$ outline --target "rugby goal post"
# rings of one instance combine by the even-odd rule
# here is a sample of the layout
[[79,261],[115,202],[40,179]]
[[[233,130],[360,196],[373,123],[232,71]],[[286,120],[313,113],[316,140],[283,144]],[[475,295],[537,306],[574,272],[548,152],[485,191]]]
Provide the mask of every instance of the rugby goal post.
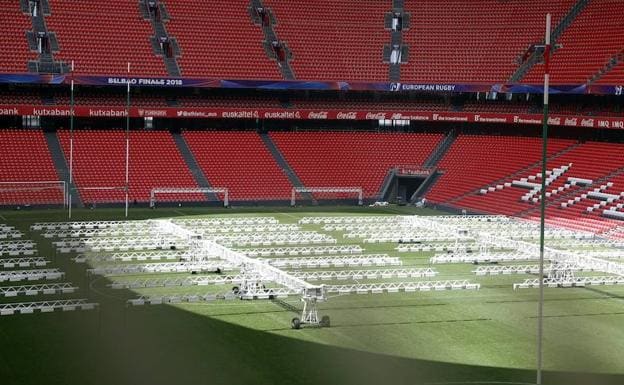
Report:
[[157,195],[161,194],[182,194],[201,193],[205,194],[210,193],[219,194],[223,194],[224,197],[223,202],[225,207],[229,207],[229,190],[226,188],[153,188],[150,193],[150,208],[154,208],[156,204],[157,200]]
[[[45,191],[59,191],[62,198],[62,204],[64,208],[68,202],[67,194],[68,194],[65,181],[11,181],[9,182],[0,182],[0,194],[18,194],[22,193],[23,197],[20,197],[21,202],[18,204],[55,204],[60,202],[54,202],[46,198],[40,199],[28,197],[28,193],[39,193]],[[5,202],[12,204],[18,203],[17,201],[15,202]],[[5,203],[0,200],[0,204]]]
[[363,202],[363,189],[360,187],[293,187],[291,193],[291,206],[295,206],[296,202],[296,198],[298,194],[313,193],[348,193],[357,194],[358,200],[358,205],[362,206]]

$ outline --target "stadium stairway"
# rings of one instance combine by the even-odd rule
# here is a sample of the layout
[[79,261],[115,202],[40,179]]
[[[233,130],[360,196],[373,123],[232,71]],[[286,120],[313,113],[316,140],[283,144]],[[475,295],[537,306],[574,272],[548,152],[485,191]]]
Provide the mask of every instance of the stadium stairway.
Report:
[[69,166],[63,154],[62,148],[57,135],[56,132],[45,132],[44,135],[53,163],[58,175],[59,180],[65,181],[66,185],[71,193],[71,204],[74,206],[82,206],[82,201],[80,197],[80,193],[72,181],[70,184],[69,170]]
[[[556,44],[559,38],[574,21],[579,14],[587,7],[589,0],[578,0],[572,7],[568,13],[563,17],[558,25],[552,30],[551,38],[553,49],[551,52],[551,57],[557,49]],[[517,82],[522,80],[531,70],[535,65],[541,62],[542,56],[537,52],[533,52],[529,58],[523,62],[509,79],[510,82]]]
[[[172,135],[174,141],[187,166],[194,178],[198,186],[202,188],[210,188],[212,187],[201,168],[198,164],[185,139],[179,132],[173,132]],[[206,196],[209,201],[217,201],[219,200],[216,194],[212,193],[206,193]]]
[[[263,44],[268,57],[273,60],[275,60],[283,78],[287,80],[295,80],[295,75],[290,65],[289,60],[292,56],[292,52],[285,42],[281,41],[277,35],[273,27],[276,21],[276,17],[272,9],[267,8],[263,5],[261,0],[252,0],[249,13],[253,23],[259,25],[262,29],[265,40]],[[272,45],[272,42],[277,42],[283,51],[283,61],[276,53]],[[262,14],[257,11],[260,9],[264,10]]]
[[[140,11],[145,20],[150,20],[152,26],[155,34],[151,39],[153,49],[155,54],[159,56],[162,56],[165,67],[169,76],[176,77],[180,77],[181,75],[180,69],[177,61],[177,57],[181,53],[176,39],[168,33],[164,23],[169,20],[168,14],[164,4],[160,3],[156,3],[156,10],[152,11],[150,9],[147,0],[139,2]],[[171,52],[171,56],[168,56],[160,44],[161,39],[165,39],[170,46]]]
[[424,163],[424,167],[431,168],[436,167],[439,161],[443,158],[446,153],[451,147],[457,137],[455,130],[451,130],[446,136],[436,147],[426,160]]
[[[269,134],[263,133],[260,137],[278,165],[284,170],[286,175],[291,183],[295,187],[301,188],[305,187],[297,175],[288,163],[271,138]],[[305,200],[309,200],[313,202],[315,201],[311,193],[303,193],[302,195]]]

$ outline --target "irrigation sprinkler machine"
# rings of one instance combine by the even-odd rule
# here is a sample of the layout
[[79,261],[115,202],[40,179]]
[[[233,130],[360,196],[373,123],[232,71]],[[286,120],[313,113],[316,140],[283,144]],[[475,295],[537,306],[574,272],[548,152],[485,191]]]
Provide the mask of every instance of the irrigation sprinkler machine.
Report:
[[[241,274],[240,285],[232,287],[232,293],[242,300],[270,299],[285,298],[289,296],[300,294],[303,307],[300,317],[296,317],[291,320],[292,329],[299,329],[304,326],[317,327],[330,327],[330,318],[326,315],[319,317],[317,304],[326,300],[326,292],[323,285],[314,285],[286,271],[271,265],[262,260],[251,258],[238,251],[230,249],[211,240],[204,239],[202,235],[169,220],[157,220],[163,235],[168,233],[179,238],[186,238],[190,246],[192,254],[196,256],[199,260],[217,257],[231,266],[239,267]],[[269,287],[265,285],[272,282],[277,284],[281,287]]]

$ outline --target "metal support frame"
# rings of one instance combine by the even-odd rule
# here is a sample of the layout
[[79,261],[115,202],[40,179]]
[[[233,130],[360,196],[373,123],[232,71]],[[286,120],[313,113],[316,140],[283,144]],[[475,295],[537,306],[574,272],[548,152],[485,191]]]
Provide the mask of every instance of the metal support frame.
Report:
[[360,187],[293,187],[291,191],[291,206],[295,206],[296,202],[296,194],[299,193],[356,193],[358,197],[358,205],[362,206],[363,202],[363,189]]
[[62,192],[63,202],[63,208],[67,207],[68,197],[68,189],[65,181],[58,180],[60,181],[15,181],[11,182],[5,181],[0,182],[0,192],[17,192],[40,191],[53,189],[57,189]]
[[52,312],[56,310],[68,311],[81,310],[93,310],[99,305],[96,303],[87,302],[87,299],[72,299],[70,300],[66,300],[44,301],[36,302],[14,303],[0,304],[0,315],[31,314],[37,311],[43,313]]
[[229,207],[229,188],[177,188],[160,187],[154,188],[150,191],[150,199],[149,206],[152,208],[156,207],[156,194],[178,194],[201,193],[207,193],[224,194],[224,199],[223,201],[224,207]]

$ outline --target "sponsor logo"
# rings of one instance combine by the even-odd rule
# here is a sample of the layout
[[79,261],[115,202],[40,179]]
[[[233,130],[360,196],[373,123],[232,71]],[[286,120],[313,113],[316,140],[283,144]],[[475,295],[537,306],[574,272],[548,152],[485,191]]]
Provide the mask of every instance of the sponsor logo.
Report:
[[401,87],[401,83],[391,83],[390,86],[390,91],[400,91]]
[[357,113],[355,112],[348,112],[344,113],[342,112],[338,112],[336,118],[339,119],[350,119],[354,120],[357,119]]
[[18,115],[18,109],[16,108],[0,108],[0,115]]
[[[127,115],[126,111],[125,110],[103,109],[95,109],[89,108],[88,115],[88,116],[93,117],[126,117]],[[139,110],[139,115],[141,111],[142,110]]]
[[564,121],[564,125],[569,126],[577,126],[578,124],[578,119],[576,118],[566,118]]
[[508,119],[505,117],[483,117],[480,115],[476,114],[475,116],[474,114],[474,121],[476,122],[497,123],[507,123]]
[[615,95],[619,96],[623,95],[624,91],[624,86],[616,86],[615,89]]
[[256,118],[260,117],[258,111],[254,110],[255,111],[225,111],[221,114],[223,118],[239,118],[250,119]]
[[322,111],[318,112],[309,112],[308,117],[308,119],[327,119],[328,117],[328,112],[326,111]]
[[140,117],[146,116],[151,117],[166,117],[167,115],[167,111],[165,110],[150,110],[140,109],[139,108],[138,113]]
[[369,120],[385,120],[386,118],[386,113],[378,112],[380,113],[374,113],[368,112],[366,115],[366,119]]
[[582,119],[580,125],[583,127],[594,127],[594,119]]
[[65,110],[63,110],[56,108],[33,108],[33,112],[32,115],[37,116],[70,116],[70,111],[69,109]]
[[549,117],[548,120],[548,124],[553,125],[560,125],[561,123],[561,118],[557,117]]

